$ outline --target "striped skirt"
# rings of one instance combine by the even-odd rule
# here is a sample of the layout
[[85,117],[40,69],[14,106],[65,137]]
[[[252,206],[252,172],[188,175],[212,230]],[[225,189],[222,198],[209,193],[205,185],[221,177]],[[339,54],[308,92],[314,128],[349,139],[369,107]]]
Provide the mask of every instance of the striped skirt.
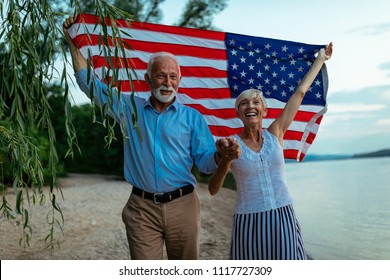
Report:
[[233,260],[302,260],[306,259],[306,254],[299,224],[296,218],[292,205],[282,207],[263,212],[244,214],[235,214],[233,218],[233,224],[231,238],[231,243],[230,258]]

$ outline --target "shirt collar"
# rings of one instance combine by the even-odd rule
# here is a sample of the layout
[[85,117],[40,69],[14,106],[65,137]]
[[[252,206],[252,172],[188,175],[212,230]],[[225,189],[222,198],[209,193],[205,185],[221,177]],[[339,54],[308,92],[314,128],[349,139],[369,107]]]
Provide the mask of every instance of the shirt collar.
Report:
[[[179,105],[179,103],[177,99],[177,96],[175,96],[174,101],[173,103],[169,105],[165,111],[167,111],[171,109],[175,109],[177,112]],[[152,102],[151,101],[151,97],[149,97],[146,101],[144,105],[144,108],[149,107],[153,109],[154,111],[155,107],[154,109]]]

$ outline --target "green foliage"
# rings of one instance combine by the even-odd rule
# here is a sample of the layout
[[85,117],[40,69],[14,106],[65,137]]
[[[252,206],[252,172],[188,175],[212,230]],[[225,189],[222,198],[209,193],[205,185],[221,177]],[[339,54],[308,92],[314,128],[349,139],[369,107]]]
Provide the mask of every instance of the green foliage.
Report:
[[[95,107],[95,112],[93,112],[93,107],[89,104],[78,106],[74,106],[72,110],[74,126],[78,136],[78,142],[81,152],[75,154],[73,158],[64,158],[65,167],[68,172],[87,173],[109,174],[118,175],[123,175],[123,144],[122,135],[119,126],[115,126],[114,131],[115,137],[109,146],[104,139],[107,134],[107,130],[102,124],[102,119],[97,113]],[[95,123],[92,123],[92,118],[93,114],[97,114],[97,118]]]
[[155,23],[160,21],[163,17],[161,9],[158,7],[166,0],[139,0],[129,1],[115,0],[114,5],[123,10],[133,14],[138,21]]
[[[67,68],[69,64],[63,38],[62,27],[62,21],[66,15],[55,11],[50,4],[56,3],[63,6],[63,2],[38,0],[10,0],[5,3],[0,0],[0,81],[0,138],[1,148],[0,152],[1,186],[4,190],[7,177],[11,182],[16,199],[15,208],[11,207],[4,194],[0,208],[1,213],[9,219],[15,220],[22,230],[21,245],[28,246],[32,235],[32,231],[29,225],[29,217],[28,206],[32,204],[41,204],[48,200],[51,206],[47,218],[49,232],[46,239],[48,247],[52,249],[58,244],[54,229],[58,228],[62,229],[64,219],[57,198],[63,196],[56,180],[58,164],[58,157],[56,147],[56,135],[52,120],[52,109],[49,101],[50,93],[50,84],[59,80],[65,88],[63,97],[64,133],[63,138],[67,139],[67,148],[66,155],[74,155],[73,146],[77,145],[75,132],[71,117],[71,107],[68,101],[69,91]],[[107,57],[116,59],[124,50],[119,29],[115,24],[115,18],[131,18],[128,14],[122,12],[105,1],[94,1],[95,13],[101,18],[113,19],[112,36],[119,38],[118,43],[113,50],[104,47],[108,42],[109,35],[104,20],[103,25],[104,33],[99,47],[110,50],[106,52]],[[105,121],[105,127],[110,133],[106,138],[109,144],[115,137],[112,122]],[[69,0],[69,6],[74,7],[73,14],[81,13],[79,2],[75,0]],[[63,73],[58,73],[55,63],[59,60],[64,61]],[[48,199],[44,196],[45,177],[49,178]],[[113,83],[117,80],[117,72],[114,71]],[[109,108],[104,113],[103,118],[106,118]]]
[[179,21],[176,25],[186,27],[192,27],[202,29],[215,29],[212,24],[213,19],[213,15],[220,12],[226,8],[227,4],[227,0],[191,0],[186,3],[185,11],[184,11]]
[[[202,29],[217,29],[212,25],[214,15],[224,10],[227,6],[227,0],[188,0],[185,6],[179,21],[174,25],[185,27],[190,27]],[[141,22],[159,23],[163,17],[162,11],[160,8],[161,4],[165,2],[165,0],[134,0],[130,1],[116,0],[110,0],[109,3],[121,10],[133,15],[134,19]],[[81,8],[84,12],[93,14],[96,11],[95,0],[86,0],[81,2],[80,1]],[[176,12],[177,8],[172,4],[171,10]]]
[[[67,49],[62,30],[62,23],[66,16],[82,13],[91,13],[108,20],[113,24],[109,36],[106,21],[102,20],[103,34],[99,41],[99,47],[109,63],[121,56],[126,57],[124,45],[121,39],[122,33],[115,23],[115,19],[120,18],[152,22],[158,22],[163,17],[159,5],[165,0],[136,0],[132,1],[108,0],[63,1],[59,0],[0,0],[0,177],[0,188],[2,199],[0,206],[0,214],[19,225],[22,232],[20,242],[21,246],[28,246],[32,236],[32,230],[29,223],[30,217],[28,209],[30,205],[43,205],[47,200],[51,205],[46,217],[49,228],[45,241],[46,247],[52,249],[59,244],[57,229],[62,230],[65,221],[59,202],[63,194],[57,183],[57,175],[65,174],[67,170],[77,172],[93,172],[116,174],[123,174],[123,158],[122,133],[109,116],[110,105],[98,111],[93,102],[89,105],[78,107],[72,107],[69,101],[71,94],[69,85],[70,79],[68,70],[71,65],[67,58]],[[212,14],[221,11],[225,6],[225,0],[209,1],[201,1],[189,0],[180,25],[202,28],[211,28]],[[15,208],[6,199],[7,186],[12,186],[15,197]],[[117,38],[115,48],[106,48],[111,36]],[[114,69],[110,87],[116,84],[119,69]],[[56,62],[63,61],[63,72],[58,72]],[[135,111],[133,118],[134,126],[138,118]],[[128,78],[133,73],[127,72]]]

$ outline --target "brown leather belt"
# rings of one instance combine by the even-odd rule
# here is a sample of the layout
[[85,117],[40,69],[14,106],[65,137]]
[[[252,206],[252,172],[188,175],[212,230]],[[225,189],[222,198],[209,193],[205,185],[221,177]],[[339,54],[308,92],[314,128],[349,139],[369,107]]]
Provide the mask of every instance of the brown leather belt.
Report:
[[187,185],[182,187],[171,192],[161,193],[152,193],[144,191],[134,186],[133,185],[132,192],[133,194],[137,195],[146,199],[152,200],[153,202],[157,204],[161,203],[165,203],[173,200],[182,196],[184,196],[193,192],[194,188],[192,185]]

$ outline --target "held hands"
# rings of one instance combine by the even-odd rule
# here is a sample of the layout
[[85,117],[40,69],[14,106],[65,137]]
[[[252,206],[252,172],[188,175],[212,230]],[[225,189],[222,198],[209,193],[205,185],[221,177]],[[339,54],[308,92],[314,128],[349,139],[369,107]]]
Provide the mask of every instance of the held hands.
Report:
[[236,139],[232,138],[221,138],[216,141],[216,147],[218,152],[221,156],[221,161],[230,162],[235,159],[239,158],[242,152],[239,144]]
[[215,143],[217,150],[215,154],[215,159],[218,166],[217,170],[211,177],[208,186],[209,191],[211,195],[215,195],[219,190],[222,186],[227,174],[231,164],[233,160],[238,158],[241,154],[241,150],[239,144],[235,138],[220,138]]
[[322,48],[318,53],[318,58],[324,59],[322,60],[324,61],[329,60],[331,58],[333,50],[333,43],[331,42],[325,47],[327,48]]

